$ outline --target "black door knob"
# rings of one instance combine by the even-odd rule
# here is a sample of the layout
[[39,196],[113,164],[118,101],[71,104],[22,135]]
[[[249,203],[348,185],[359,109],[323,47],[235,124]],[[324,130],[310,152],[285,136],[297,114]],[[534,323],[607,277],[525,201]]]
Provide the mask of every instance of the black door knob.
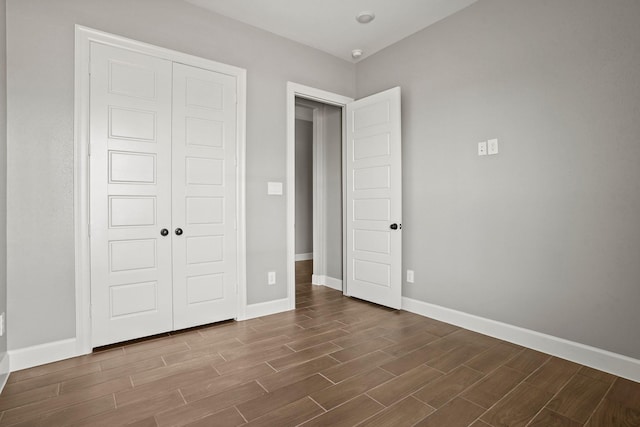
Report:
[[183,230],[180,228],[176,228],[175,230],[175,234],[179,236],[183,234]]
[[399,227],[397,223],[394,223],[390,225],[390,229],[395,230],[397,230]]
[[169,233],[168,229],[164,228],[160,231],[160,234],[163,236],[167,236]]

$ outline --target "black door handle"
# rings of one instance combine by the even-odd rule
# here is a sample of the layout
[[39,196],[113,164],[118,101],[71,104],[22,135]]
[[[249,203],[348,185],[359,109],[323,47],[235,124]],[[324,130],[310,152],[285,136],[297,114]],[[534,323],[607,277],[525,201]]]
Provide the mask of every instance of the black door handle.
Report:
[[394,223],[390,225],[390,229],[394,230],[401,229],[402,227],[402,225],[400,224]]
[[160,231],[160,234],[163,236],[167,236],[169,233],[168,229],[164,228]]
[[175,234],[179,236],[183,234],[183,230],[180,228],[176,228],[175,230]]

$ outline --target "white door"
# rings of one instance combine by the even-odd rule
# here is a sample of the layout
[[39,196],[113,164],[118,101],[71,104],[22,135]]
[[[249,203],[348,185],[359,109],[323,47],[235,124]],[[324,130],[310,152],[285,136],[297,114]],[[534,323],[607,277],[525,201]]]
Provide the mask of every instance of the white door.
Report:
[[160,230],[171,227],[171,84],[172,62],[92,42],[91,48],[90,151],[90,183],[92,341],[93,347],[172,330],[172,289],[171,234],[162,237]]
[[236,229],[236,77],[184,65],[119,48],[91,43],[90,123],[90,190],[92,343],[94,347],[236,317],[237,250]]
[[[236,82],[234,77],[176,63],[173,68],[173,245],[174,330],[233,318],[236,314],[237,252],[235,222],[236,198]],[[179,236],[175,231],[179,229],[183,231]]]
[[346,227],[347,239],[347,295],[397,309],[401,308],[402,233],[401,228],[402,215],[401,124],[400,88],[398,87],[347,104],[347,124],[346,196],[347,214]]

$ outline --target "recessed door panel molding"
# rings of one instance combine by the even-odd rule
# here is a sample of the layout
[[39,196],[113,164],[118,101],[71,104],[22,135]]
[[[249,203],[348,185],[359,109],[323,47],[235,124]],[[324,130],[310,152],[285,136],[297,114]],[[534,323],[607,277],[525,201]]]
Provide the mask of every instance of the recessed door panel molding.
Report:
[[355,229],[353,238],[354,246],[354,250],[357,251],[385,254],[385,255],[390,254],[390,231],[362,230]]
[[185,127],[186,134],[185,137],[187,145],[208,147],[217,148],[224,148],[224,122],[216,120],[210,120],[191,117],[187,117]]
[[113,241],[109,242],[110,256],[110,272],[113,273],[125,271],[140,270],[156,268],[157,264],[157,251],[156,249],[157,239],[143,239],[137,240]]
[[150,282],[116,285],[110,287],[110,294],[111,318],[116,318],[126,316],[141,316],[151,312],[157,312],[158,308],[158,283],[154,281]]
[[213,274],[188,277],[186,282],[187,298],[187,304],[190,306],[196,304],[218,301],[224,299],[225,295],[224,290],[224,273],[219,273],[217,274]]
[[353,200],[352,219],[355,221],[383,221],[387,223],[391,220],[390,200],[387,198],[385,199],[359,199]]
[[109,108],[109,137],[113,139],[126,139],[137,140],[147,142],[156,142],[156,134],[157,116],[155,111],[137,110],[118,107],[113,106]]
[[197,264],[210,263],[224,261],[224,236],[194,236],[190,237],[186,237],[186,264]]
[[[184,106],[187,107],[201,108],[215,110],[223,110],[225,107],[225,96],[231,95],[228,90],[228,87],[225,87],[223,82],[213,81],[204,76],[202,78],[187,76],[184,79],[185,90],[183,94],[185,102]],[[180,99],[176,102],[180,103]]]
[[194,157],[188,157],[185,159],[186,183],[188,185],[212,185],[219,186],[224,185],[225,165],[225,161],[222,159]]
[[391,270],[390,265],[386,264],[367,261],[359,259],[354,259],[352,272],[353,280],[378,287],[389,288],[391,287]]
[[[350,118],[351,124],[350,128],[354,133],[365,130],[374,126],[379,127],[383,127],[389,124],[391,119],[391,100],[384,100],[373,104],[364,106],[353,109]],[[369,99],[377,95],[372,95]]]
[[346,218],[346,244],[347,268],[351,270],[346,276],[346,287],[349,295],[397,309],[401,308],[402,191],[400,88],[395,88],[347,104],[346,191],[345,197],[347,209]]
[[110,183],[154,184],[156,181],[156,158],[155,154],[149,153],[123,152],[109,151],[109,179]]
[[157,75],[155,70],[146,66],[137,64],[111,60],[109,63],[109,93],[119,95],[150,100],[156,100],[156,95]]
[[390,179],[391,179],[390,174],[391,173],[390,166],[376,166],[372,167],[365,167],[353,170],[353,188],[354,192],[360,190],[385,189],[389,189],[391,184]]
[[235,77],[175,63],[173,67],[173,207],[173,225],[184,229],[184,235],[173,236],[174,322],[177,328],[185,328],[235,317],[237,273],[237,241],[234,221],[236,202],[236,109],[235,96],[237,83]]
[[354,161],[375,157],[386,156],[390,154],[390,133],[383,133],[356,139],[354,139],[354,148],[353,153],[354,157]]
[[186,197],[186,224],[193,225],[202,225],[207,224],[209,225],[224,224],[224,197]]
[[156,226],[156,197],[135,197],[111,196],[109,199],[109,224],[110,228],[123,227],[135,227]]

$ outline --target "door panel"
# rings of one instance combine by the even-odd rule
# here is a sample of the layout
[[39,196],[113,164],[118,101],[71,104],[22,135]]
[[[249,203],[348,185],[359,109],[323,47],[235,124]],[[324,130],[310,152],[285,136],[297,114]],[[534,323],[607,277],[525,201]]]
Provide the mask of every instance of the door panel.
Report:
[[113,47],[92,43],[91,48],[90,152],[90,183],[92,338],[94,347],[172,330],[171,238],[159,235],[161,228],[170,227],[171,215],[171,62]]
[[396,231],[390,228],[392,223],[401,224],[402,213],[401,164],[400,88],[396,88],[347,104],[347,136],[346,187],[347,223],[347,293],[352,296],[397,309],[401,307],[401,258],[402,241],[401,226]]
[[174,328],[179,329],[233,318],[236,314],[236,249],[235,213],[236,205],[235,165],[236,151],[236,82],[234,77],[176,63],[173,69],[173,229],[180,227],[185,233],[174,237],[173,261],[174,265]]

